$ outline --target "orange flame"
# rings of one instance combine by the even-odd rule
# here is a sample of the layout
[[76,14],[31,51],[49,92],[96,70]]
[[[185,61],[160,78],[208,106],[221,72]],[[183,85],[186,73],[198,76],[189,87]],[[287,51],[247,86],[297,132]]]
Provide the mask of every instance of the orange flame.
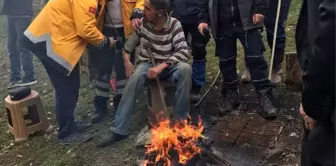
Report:
[[[197,126],[192,125],[191,123],[186,120],[175,124],[174,126],[171,126],[170,120],[166,119],[161,120],[158,124],[151,129],[151,144],[145,147],[147,148],[146,154],[149,155],[153,152],[157,153],[156,154],[155,163],[156,164],[160,161],[164,162],[166,166],[171,166],[171,161],[169,153],[171,150],[175,150],[179,157],[179,164],[185,164],[193,157],[201,152],[201,148],[196,145],[196,140],[200,137],[202,137],[202,133],[204,128],[201,120],[199,117]],[[148,159],[145,163],[149,163]]]

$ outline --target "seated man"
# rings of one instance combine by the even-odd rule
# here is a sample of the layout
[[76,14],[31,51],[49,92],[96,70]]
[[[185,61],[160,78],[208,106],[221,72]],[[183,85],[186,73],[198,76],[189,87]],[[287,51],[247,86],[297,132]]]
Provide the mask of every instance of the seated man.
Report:
[[[123,56],[125,65],[126,75],[130,76],[115,115],[115,123],[111,133],[98,144],[99,147],[104,147],[127,138],[128,133],[128,129],[130,125],[132,113],[134,108],[137,97],[143,92],[144,88],[145,79],[154,79],[157,77],[171,81],[177,85],[175,110],[173,117],[176,119],[187,119],[190,105],[191,68],[191,66],[187,63],[188,59],[188,49],[181,23],[176,19],[169,16],[167,12],[169,7],[169,0],[146,0],[144,6],[144,18],[141,26],[136,33],[132,34],[124,47],[124,52]],[[130,54],[141,41],[141,48],[139,54],[139,62],[135,72],[129,57]],[[154,67],[151,62],[151,55],[158,65]],[[150,48],[152,52],[152,55],[148,52]]]

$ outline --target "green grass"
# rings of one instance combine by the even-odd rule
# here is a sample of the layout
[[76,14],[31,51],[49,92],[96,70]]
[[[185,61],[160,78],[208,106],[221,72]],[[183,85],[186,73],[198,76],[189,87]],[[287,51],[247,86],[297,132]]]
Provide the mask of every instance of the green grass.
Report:
[[[8,129],[3,100],[0,100],[0,166],[11,166],[13,165],[28,166],[32,163],[33,165],[54,166],[61,166],[66,165],[71,166],[94,165],[129,165],[135,160],[134,156],[133,143],[132,139],[116,146],[102,150],[94,148],[94,142],[79,146],[60,146],[54,136],[50,139],[40,136],[31,137],[25,144],[11,146],[9,149],[5,149],[14,141],[12,135],[5,133]],[[35,65],[39,85],[32,87],[40,93],[46,111],[53,113],[50,117],[53,124],[55,124],[54,107],[54,98],[53,89],[47,76],[41,64],[35,58]],[[9,61],[7,56],[6,43],[6,18],[1,15],[0,20],[0,76],[2,79],[0,82],[0,93],[3,94],[3,98],[7,97],[6,86],[9,77]],[[88,114],[92,113],[92,97],[94,93],[88,86],[88,80],[87,76],[83,76],[81,82],[80,98],[76,112],[81,115],[89,117]],[[301,0],[293,0],[287,24],[287,43],[286,52],[291,52],[295,51],[295,45],[294,38],[296,21],[300,7]],[[212,40],[208,45],[207,49],[208,53],[207,60],[207,78],[210,83],[218,71],[218,59],[214,56],[215,50],[215,45]],[[243,53],[241,45],[239,43],[238,58],[238,69],[241,73],[243,69]],[[107,123],[98,127],[99,130],[108,130],[112,123]],[[138,130],[140,123],[135,121],[133,124],[133,130]],[[269,59],[270,55],[268,46],[265,56]]]

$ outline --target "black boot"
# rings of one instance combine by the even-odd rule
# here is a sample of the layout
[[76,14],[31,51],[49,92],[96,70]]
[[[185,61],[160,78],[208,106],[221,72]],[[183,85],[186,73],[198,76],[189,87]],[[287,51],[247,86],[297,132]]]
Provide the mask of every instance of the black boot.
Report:
[[129,137],[127,136],[129,135],[123,135],[117,134],[113,132],[111,133],[110,133],[106,136],[103,138],[102,139],[97,145],[97,147],[104,147],[109,146],[115,143],[123,140]]
[[200,100],[202,96],[201,95],[201,87],[193,84],[190,97],[191,102],[196,103]]
[[273,98],[273,93],[271,89],[267,89],[263,90],[257,91],[258,96],[258,100],[260,109],[259,113],[263,118],[268,119],[272,119],[276,118],[276,110],[273,105],[271,101],[271,98]]
[[94,99],[95,114],[92,119],[91,122],[94,123],[99,123],[103,121],[106,116],[107,112],[107,102],[108,98],[103,97],[99,96],[96,96]]
[[225,99],[224,99],[225,101],[224,106],[220,111],[221,114],[225,114],[230,111],[234,110],[240,107],[241,101],[240,103],[240,98],[238,90],[227,90],[226,94],[225,95]]
[[116,111],[121,100],[122,96],[121,94],[117,94],[113,99],[114,112],[115,111]]

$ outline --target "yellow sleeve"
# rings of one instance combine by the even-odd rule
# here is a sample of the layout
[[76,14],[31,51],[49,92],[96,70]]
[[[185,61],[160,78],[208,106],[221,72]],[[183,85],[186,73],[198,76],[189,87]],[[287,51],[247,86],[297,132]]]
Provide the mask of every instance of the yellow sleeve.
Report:
[[136,4],[133,10],[131,17],[131,19],[134,18],[141,18],[143,17],[144,3],[145,0],[137,0]]
[[99,12],[97,8],[98,4],[96,0],[73,0],[72,6],[72,10],[75,24],[77,32],[77,34],[89,43],[99,48],[101,44],[104,43],[105,37],[99,30],[97,27],[96,13]]

